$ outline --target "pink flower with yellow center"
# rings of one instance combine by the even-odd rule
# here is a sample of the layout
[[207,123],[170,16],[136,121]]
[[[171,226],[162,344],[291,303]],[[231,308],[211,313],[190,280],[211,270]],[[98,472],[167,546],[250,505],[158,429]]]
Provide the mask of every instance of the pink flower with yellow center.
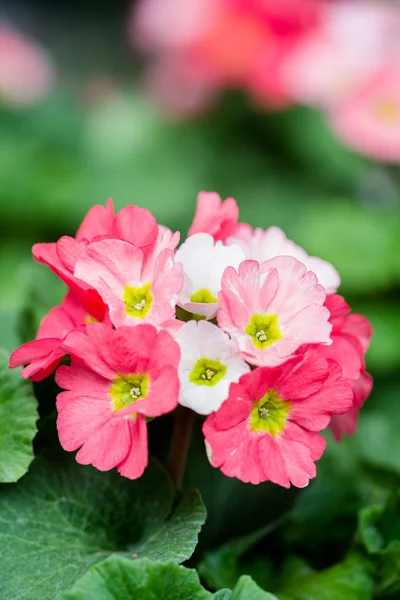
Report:
[[350,95],[333,107],[329,114],[330,123],[335,132],[345,144],[354,149],[377,160],[392,163],[400,163],[400,50],[399,52],[399,60],[392,65],[386,65],[374,73]]
[[23,365],[27,365],[20,374],[25,378],[30,378],[34,381],[39,381],[49,376],[59,364],[66,353],[62,345],[65,336],[77,327],[93,319],[82,304],[69,292],[64,299],[61,305],[53,308],[43,320],[38,330],[35,340],[22,345],[11,354],[9,366],[13,368]]
[[341,370],[335,361],[327,360],[316,351],[310,351],[305,354],[293,357],[284,364],[274,368],[262,367],[242,376],[238,383],[233,383],[230,388],[229,398],[222,404],[221,408],[206,419],[203,428],[210,463],[221,470],[225,475],[255,484],[268,480],[285,487],[304,487],[316,474],[315,461],[321,457],[326,445],[325,439],[318,433],[328,426],[333,414],[345,414],[352,405],[352,389],[341,375]]
[[146,253],[141,249],[126,241],[114,239],[106,239],[86,245],[84,254],[80,256],[75,266],[74,276],[88,284],[98,292],[109,310],[110,318],[114,326],[135,325],[146,322],[161,326],[175,317],[175,308],[178,296],[183,284],[181,265],[173,263],[173,250],[167,247],[158,252]]
[[59,386],[65,390],[57,396],[57,426],[61,444],[66,451],[79,450],[75,459],[82,464],[91,464],[103,472],[117,467],[122,476],[135,479],[142,475],[148,460],[147,435],[147,420],[172,411],[177,406],[179,391],[179,381],[177,372],[180,356],[179,346],[166,331],[157,331],[153,326],[144,324],[136,327],[134,336],[130,327],[124,327],[114,330],[101,324],[91,324],[74,330],[64,341],[64,350],[71,355],[71,366],[62,366],[57,370],[56,379]]
[[107,311],[107,307],[99,294],[88,282],[81,279],[74,273],[79,258],[86,255],[86,248],[89,243],[95,240],[110,239],[125,240],[140,249],[149,269],[155,262],[157,257],[163,249],[174,250],[179,241],[179,233],[173,234],[169,229],[159,226],[150,211],[136,206],[129,206],[114,214],[113,202],[110,198],[106,207],[99,205],[93,207],[87,214],[78,230],[75,238],[64,236],[55,243],[45,243],[35,244],[32,250],[34,258],[39,262],[45,264],[58,276],[63,280],[76,297],[97,320],[102,321]]
[[304,344],[311,343],[331,344],[330,333],[333,327],[329,322],[330,311],[323,306],[326,296],[325,290],[317,281],[315,274],[311,272],[301,263],[292,257],[282,256],[260,263],[249,260],[240,263],[238,271],[229,266],[222,276],[222,290],[218,296],[220,305],[217,317],[219,325],[234,339],[244,358],[253,365],[266,366],[274,366],[283,363]]

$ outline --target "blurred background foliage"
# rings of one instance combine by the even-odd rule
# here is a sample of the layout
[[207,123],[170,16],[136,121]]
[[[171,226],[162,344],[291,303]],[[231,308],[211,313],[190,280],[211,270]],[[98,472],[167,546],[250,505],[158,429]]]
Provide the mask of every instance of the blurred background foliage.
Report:
[[[357,526],[357,510],[381,500],[400,474],[400,168],[372,162],[345,149],[331,134],[322,117],[311,109],[293,108],[269,114],[256,109],[242,93],[225,94],[214,109],[184,122],[175,122],[160,114],[143,93],[139,82],[140,62],[125,38],[125,25],[130,3],[97,3],[95,11],[91,2],[8,2],[4,16],[46,45],[58,66],[58,80],[53,92],[39,105],[20,111],[0,108],[0,344],[9,350],[32,337],[34,325],[61,296],[63,287],[47,272],[31,260],[30,247],[36,241],[52,241],[65,234],[73,235],[88,208],[112,195],[117,210],[131,202],[152,210],[159,222],[186,233],[193,215],[196,195],[202,189],[237,198],[241,220],[262,228],[276,224],[305,249],[332,262],[342,275],[341,291],[355,311],[363,312],[372,322],[374,334],[366,365],[375,378],[374,392],[362,410],[358,433],[339,447],[330,440],[328,451],[319,464],[319,477],[298,500],[290,525],[274,546],[275,559],[280,556],[283,540],[294,554],[301,552],[318,567],[327,567],[346,552]],[[256,490],[211,471],[203,450],[191,449],[199,458],[192,461],[194,472],[188,471],[188,484],[200,484],[210,516],[200,548],[228,541],[234,532],[243,535],[270,522],[294,501],[294,494],[265,484]],[[212,586],[216,556],[201,568],[206,579]],[[253,506],[251,518],[238,524],[238,515],[249,501]],[[264,578],[270,572],[265,558],[261,570]],[[255,577],[258,564],[246,567]]]

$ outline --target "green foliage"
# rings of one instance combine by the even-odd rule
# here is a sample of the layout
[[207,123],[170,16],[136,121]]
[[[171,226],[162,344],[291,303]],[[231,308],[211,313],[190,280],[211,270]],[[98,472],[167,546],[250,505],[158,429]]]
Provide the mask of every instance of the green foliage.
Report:
[[[310,253],[332,261],[342,276],[341,291],[355,311],[364,313],[372,322],[374,334],[366,365],[375,377],[375,390],[362,410],[357,435],[336,446],[328,436],[328,450],[317,464],[318,476],[305,490],[285,490],[269,483],[253,486],[226,477],[207,462],[199,418],[185,477],[185,488],[199,487],[209,518],[195,543],[206,513],[198,492],[189,489],[177,500],[165,470],[153,462],[142,479],[133,483],[114,473],[101,473],[54,452],[57,433],[54,422],[55,385],[52,379],[35,386],[41,418],[34,450],[44,450],[18,484],[3,483],[0,487],[0,597],[9,600],[162,600],[398,600],[400,593],[400,440],[400,343],[399,289],[400,285],[400,202],[398,169],[375,165],[344,148],[332,135],[322,115],[307,108],[268,113],[255,110],[238,95],[227,95],[218,108],[203,117],[180,123],[167,122],[136,89],[120,89],[117,84],[81,105],[68,89],[57,92],[42,105],[17,114],[0,110],[0,319],[1,345],[10,350],[34,337],[41,318],[62,299],[65,288],[47,269],[30,261],[30,246],[36,241],[53,241],[65,234],[73,235],[88,208],[113,196],[117,210],[132,202],[153,211],[158,221],[185,234],[193,215],[195,197],[202,188],[238,198],[241,220],[262,228],[276,224]],[[36,432],[36,403],[29,384],[22,382],[18,373],[5,371],[7,356],[0,354],[0,482],[13,482],[25,474],[33,457],[32,440]],[[159,440],[149,425],[150,448],[164,461],[169,443],[161,421]],[[202,579],[203,588],[195,572],[173,564],[189,560]]]
[[247,576],[243,576],[238,582],[234,589],[230,598],[230,600],[278,600],[276,597],[269,593],[262,590],[255,583],[251,578]]
[[0,595],[9,599],[52,600],[56,594],[68,589],[91,565],[111,554],[117,553],[131,558],[146,557],[156,560],[182,562],[190,557],[196,544],[198,534],[205,517],[205,510],[197,493],[188,492],[173,511],[174,494],[172,485],[164,469],[156,463],[150,465],[141,479],[133,482],[123,478],[116,472],[102,473],[90,467],[79,466],[71,459],[53,452],[50,457],[37,457],[29,473],[17,485],[0,487],[0,547],[7,547],[0,563]]
[[196,572],[179,566],[173,563],[160,564],[144,559],[133,561],[117,556],[112,556],[92,567],[88,571],[69,591],[61,596],[59,600],[190,600],[211,600],[212,595],[201,586]]
[[400,592],[400,496],[398,490],[385,504],[366,507],[360,512],[358,533],[360,541],[364,546],[369,555],[373,557],[376,568],[376,588],[378,597],[397,597]]
[[213,595],[201,586],[196,572],[172,563],[161,564],[152,562],[146,559],[131,561],[115,555],[91,567],[81,579],[77,581],[70,591],[59,596],[59,600],[122,600],[188,600],[277,600],[275,596],[263,591],[248,577],[242,577],[233,591],[227,590],[220,591]]
[[[239,565],[240,559],[256,545],[260,541],[282,524],[284,520],[280,520],[273,522],[258,530],[250,534],[229,542],[221,547],[211,552],[206,553],[202,561],[199,565],[199,572],[210,588],[215,589],[222,587],[226,587],[233,588],[238,580],[243,571],[243,566]],[[266,561],[264,558],[263,563],[263,570],[266,570]]]
[[350,556],[342,562],[328,569],[318,572],[308,572],[301,563],[288,564],[282,578],[283,584],[280,590],[280,600],[372,600],[373,582],[370,565],[366,560],[358,556]]
[[23,380],[20,375],[20,369],[14,370],[8,370],[9,355],[4,351],[0,349],[0,482],[15,482],[25,474],[33,458],[33,451],[32,442],[36,433],[37,403],[32,390],[32,384]]

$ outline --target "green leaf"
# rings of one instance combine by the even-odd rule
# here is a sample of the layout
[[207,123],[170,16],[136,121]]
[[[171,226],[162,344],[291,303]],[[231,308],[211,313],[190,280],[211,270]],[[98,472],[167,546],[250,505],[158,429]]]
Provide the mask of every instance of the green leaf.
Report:
[[315,571],[311,573],[304,569],[297,570],[292,568],[287,568],[283,577],[282,585],[279,591],[279,597],[283,600],[372,600],[373,594],[373,582],[370,565],[364,558],[354,555],[347,558],[342,562],[330,568],[319,572]]
[[197,535],[205,521],[206,517],[206,510],[198,490],[192,489],[187,491],[168,520],[164,522],[154,531],[153,535],[144,540],[141,544],[135,546],[135,551],[141,556],[146,556],[154,560],[165,560],[166,551],[170,553],[172,559],[179,563],[183,562],[189,558],[192,554],[197,541]]
[[147,559],[132,561],[116,556],[112,556],[92,567],[88,571],[68,592],[59,597],[59,600],[173,600],[211,600],[213,596],[201,586],[197,573],[193,570],[187,569],[170,562],[165,564],[154,563]]
[[221,590],[213,595],[213,600],[231,600],[232,596],[232,591],[227,589],[225,590]]
[[[279,519],[252,533],[232,541],[213,551],[206,553],[202,561],[199,566],[199,572],[202,577],[210,588],[215,589],[222,587],[226,587],[233,588],[243,572],[239,563],[239,561],[243,555],[254,547],[257,543],[282,524],[285,519]],[[265,567],[268,562],[265,560]]]
[[0,349],[0,482],[7,483],[16,481],[25,474],[33,458],[33,451],[32,442],[36,433],[37,405],[33,392],[31,383],[23,380],[20,374],[20,370],[8,370],[9,355]]
[[256,584],[251,578],[247,576],[242,576],[233,591],[230,600],[278,600],[275,596],[269,593],[264,591],[256,585]]
[[67,589],[93,564],[111,554],[118,553],[130,558],[150,557],[158,560],[180,562],[190,557],[196,545],[199,531],[206,514],[199,495],[190,491],[173,511],[174,489],[166,471],[156,463],[151,463],[142,478],[133,482],[124,478],[115,471],[102,473],[91,467],[78,466],[70,456],[54,453],[51,457],[41,456],[35,460],[28,474],[17,485],[0,487],[0,547],[7,548],[0,563],[0,596],[12,600],[52,600],[59,593]]
[[360,512],[358,534],[359,539],[367,551],[375,559],[376,569],[377,590],[380,595],[386,596],[400,592],[400,494],[398,490],[384,505],[375,505],[365,508]]
[[90,568],[84,576],[75,583],[71,589],[57,598],[63,600],[199,600],[278,600],[275,596],[263,591],[247,576],[242,577],[233,591],[227,590],[222,590],[213,595],[201,586],[197,573],[193,570],[179,566],[171,562],[162,564],[153,562],[147,559],[131,561],[119,556],[111,556]]

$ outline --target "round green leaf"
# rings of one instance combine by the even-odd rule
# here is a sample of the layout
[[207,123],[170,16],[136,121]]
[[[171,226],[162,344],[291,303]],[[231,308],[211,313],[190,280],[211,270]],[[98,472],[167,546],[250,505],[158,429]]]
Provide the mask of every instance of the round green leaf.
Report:
[[173,486],[165,469],[156,463],[151,463],[141,478],[135,481],[123,478],[115,471],[102,473],[91,467],[78,466],[68,455],[53,453],[51,457],[41,456],[35,460],[28,474],[16,485],[0,487],[0,548],[7,548],[0,562],[0,597],[9,600],[52,600],[60,593],[66,590],[85,573],[88,567],[114,553],[133,559],[147,557],[157,560],[180,562],[190,557],[196,545],[198,533],[205,518],[205,509],[197,492],[189,492],[173,511],[174,493]]
[[32,441],[36,433],[36,421],[38,417],[36,408],[37,404],[33,392],[31,383],[21,379],[20,370],[8,370],[9,355],[4,351],[0,350],[0,482],[15,482],[25,474],[33,458]]
[[61,596],[59,600],[190,600],[211,600],[212,595],[203,588],[195,571],[181,567],[171,562],[166,564],[156,563],[144,559],[133,562],[118,556],[112,556],[91,568],[73,587],[70,591]]

